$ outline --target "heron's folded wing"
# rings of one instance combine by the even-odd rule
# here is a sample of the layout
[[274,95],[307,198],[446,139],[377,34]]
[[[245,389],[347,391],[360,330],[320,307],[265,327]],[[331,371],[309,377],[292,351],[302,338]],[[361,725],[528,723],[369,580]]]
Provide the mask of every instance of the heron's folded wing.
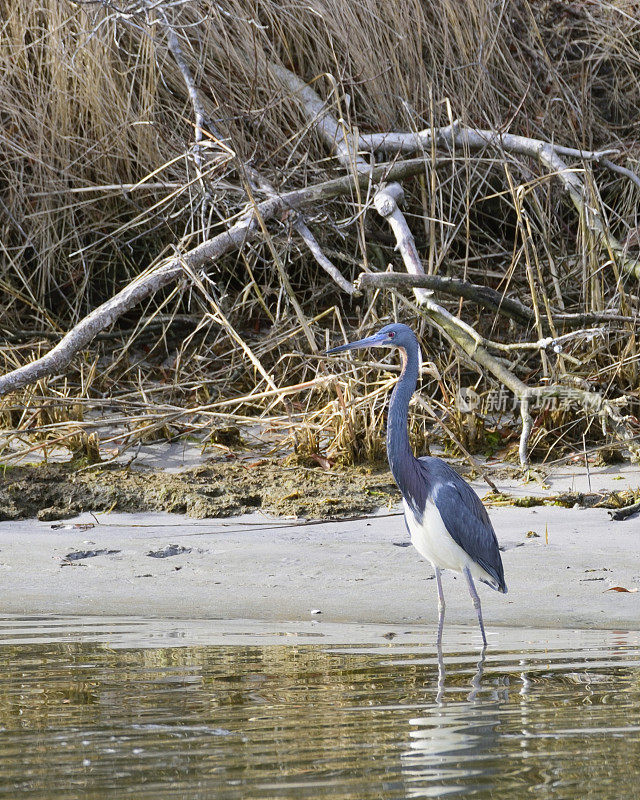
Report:
[[475,492],[453,469],[443,464],[448,469],[440,476],[440,480],[433,480],[433,473],[431,469],[431,498],[439,511],[446,528],[454,540],[471,558],[496,579],[500,589],[505,592],[504,572],[496,536],[486,510]]

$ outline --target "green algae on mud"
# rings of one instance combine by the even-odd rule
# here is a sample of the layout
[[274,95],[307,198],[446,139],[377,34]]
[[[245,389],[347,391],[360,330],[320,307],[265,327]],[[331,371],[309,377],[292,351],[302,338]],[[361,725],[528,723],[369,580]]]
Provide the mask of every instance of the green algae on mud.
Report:
[[85,512],[125,512],[160,511],[185,514],[194,518],[224,517],[261,510],[270,514],[312,518],[336,518],[371,512],[397,501],[400,496],[388,470],[354,467],[324,471],[317,466],[307,466],[305,459],[291,455],[286,459],[258,459],[208,463],[177,473],[127,468],[115,465],[78,470],[70,464],[48,464],[20,466],[5,470],[0,479],[0,520],[12,520],[36,517],[42,521],[67,518]]

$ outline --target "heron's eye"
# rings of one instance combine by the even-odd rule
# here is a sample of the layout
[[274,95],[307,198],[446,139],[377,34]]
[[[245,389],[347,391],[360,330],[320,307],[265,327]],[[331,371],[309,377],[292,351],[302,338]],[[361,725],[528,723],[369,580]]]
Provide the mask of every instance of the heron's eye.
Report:
[[391,331],[388,335],[389,338],[392,339],[395,337],[395,332]]

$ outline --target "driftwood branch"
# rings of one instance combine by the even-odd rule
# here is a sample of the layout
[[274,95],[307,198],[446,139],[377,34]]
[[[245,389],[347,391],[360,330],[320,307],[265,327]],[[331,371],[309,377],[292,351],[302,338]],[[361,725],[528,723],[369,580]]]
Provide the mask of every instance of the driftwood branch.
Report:
[[640,512],[640,501],[633,504],[614,511],[610,511],[608,512],[613,520],[620,521],[628,518],[639,512]]
[[482,307],[496,311],[524,325],[531,325],[536,321],[533,311],[516,300],[507,297],[493,289],[456,278],[437,275],[413,275],[391,272],[385,273],[361,273],[356,284],[362,289],[394,288],[403,289],[421,287],[468,300]]
[[497,358],[491,354],[487,348],[485,340],[474,330],[427,297],[420,310],[426,313],[429,320],[439,328],[470,357],[472,361],[492,374],[498,381],[511,390],[520,402],[520,410],[522,421],[522,427],[519,450],[521,466],[526,469],[529,465],[528,442],[533,423],[529,410],[529,388],[518,378]]
[[372,169],[370,174],[351,175],[270,197],[247,210],[237,222],[226,231],[204,242],[181,256],[168,259],[149,269],[78,323],[56,346],[42,357],[0,377],[0,396],[19,389],[42,378],[64,372],[78,352],[87,347],[100,332],[110,327],[118,318],[144,300],[166,286],[176,282],[184,273],[184,264],[194,271],[208,267],[222,256],[241,247],[244,243],[257,237],[261,230],[258,220],[267,221],[287,210],[300,208],[351,193],[356,182],[362,189],[383,180],[402,179],[424,171],[424,159],[418,158],[392,164],[381,164]]
[[640,259],[629,256],[626,247],[612,235],[600,211],[588,201],[586,189],[575,168],[569,167],[561,157],[566,156],[595,161],[603,163],[619,172],[625,171],[637,186],[640,181],[637,176],[624,168],[617,167],[604,157],[618,152],[617,150],[587,151],[559,146],[544,141],[507,133],[463,127],[456,124],[441,128],[405,133],[384,133],[359,136],[358,146],[361,150],[387,154],[396,153],[408,154],[426,151],[435,140],[438,146],[450,149],[457,148],[475,151],[492,148],[518,155],[537,159],[561,181],[573,204],[584,220],[587,227],[597,235],[623,270],[636,278],[640,278]]
[[[434,140],[437,146],[449,146],[466,147],[473,151],[493,146],[508,152],[535,157],[537,148],[549,144],[543,141],[492,130],[474,129],[461,126],[457,121],[453,125],[413,132],[385,132],[373,134],[360,134],[358,141],[362,150],[391,154],[396,153],[410,154],[430,150]],[[619,150],[614,148],[600,151],[591,151],[555,145],[550,145],[558,155],[578,158],[585,160],[601,161],[605,156],[618,154]]]
[[640,178],[636,173],[629,169],[620,165],[618,165],[606,158],[602,158],[599,162],[610,170],[619,174],[621,174],[628,178],[639,190],[640,188]]
[[[194,111],[195,125],[193,155],[194,161],[199,172],[202,168],[201,145],[203,133],[203,126],[206,120],[206,115],[190,70],[185,58],[178,38],[173,28],[169,23],[162,8],[160,16],[163,20],[167,35],[168,46],[184,79]],[[213,127],[209,123],[208,128]]]
[[561,312],[553,313],[552,317],[554,321],[560,322],[568,327],[575,327],[579,328],[590,325],[603,323],[604,324],[612,322],[623,323],[629,323],[637,326],[639,320],[638,316],[632,316],[619,314],[615,312],[610,312],[604,311],[602,312],[570,313]]
[[519,456],[522,467],[526,469],[529,465],[528,443],[533,427],[533,419],[531,415],[531,406],[555,398],[567,404],[574,404],[599,417],[604,431],[607,422],[611,423],[621,440],[630,440],[634,435],[625,417],[620,414],[619,408],[627,403],[627,397],[621,397],[614,400],[607,400],[599,394],[577,388],[558,385],[545,385],[528,387],[507,368],[502,361],[488,351],[492,344],[475,331],[470,335],[468,326],[428,298],[420,308],[413,306],[417,313],[422,313],[469,356],[470,360],[491,374],[512,392],[519,404],[522,427],[519,445]]
[[[334,150],[339,161],[347,169],[357,174],[371,174],[373,168],[361,155],[343,120],[335,119],[329,110],[328,105],[313,89],[292,72],[281,65],[273,63],[270,69],[278,79],[302,104],[306,115],[330,149]],[[404,199],[404,192],[399,182],[391,182],[378,187],[373,199],[374,205],[379,214],[388,222],[393,232],[406,269],[410,274],[423,275],[424,271],[415,243],[414,238],[403,214],[399,207]],[[415,288],[414,293],[418,302],[423,302],[432,292],[421,288]]]

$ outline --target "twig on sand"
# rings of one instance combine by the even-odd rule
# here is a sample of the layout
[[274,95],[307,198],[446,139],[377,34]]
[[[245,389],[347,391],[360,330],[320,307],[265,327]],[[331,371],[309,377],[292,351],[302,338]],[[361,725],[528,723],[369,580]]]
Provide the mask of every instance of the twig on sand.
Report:
[[614,511],[610,511],[608,512],[613,520],[618,521],[624,520],[637,513],[640,512],[640,501],[633,504]]

